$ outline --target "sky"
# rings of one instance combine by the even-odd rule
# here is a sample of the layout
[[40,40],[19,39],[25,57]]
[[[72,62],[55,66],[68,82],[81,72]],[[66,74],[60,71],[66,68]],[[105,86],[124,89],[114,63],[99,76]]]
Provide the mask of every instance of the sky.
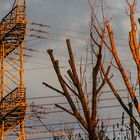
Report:
[[[27,33],[25,47],[36,51],[25,51],[26,55],[30,55],[25,57],[25,84],[27,92],[27,98],[53,96],[57,94],[48,89],[42,85],[42,82],[47,82],[55,87],[59,87],[56,76],[47,53],[47,48],[53,48],[56,58],[60,60],[60,64],[64,73],[68,69],[68,65],[67,61],[68,55],[66,47],[65,39],[69,38],[71,40],[75,58],[78,66],[81,56],[85,57],[85,50],[87,42],[89,38],[90,9],[87,0],[27,0],[27,22],[28,20]],[[124,52],[125,48],[120,45],[125,43],[128,39],[127,34],[130,27],[128,23],[129,21],[127,13],[128,9],[124,0],[105,0],[104,6],[105,16],[112,19],[112,26],[115,32],[114,33],[116,40],[118,44],[118,50],[120,50],[119,54],[122,59],[127,59],[129,54]],[[2,19],[11,8],[14,0],[0,0],[0,19]],[[62,122],[62,120],[66,119],[65,122],[69,121],[69,116],[65,114],[63,119],[59,114],[55,115],[48,115],[46,123],[52,123],[52,121]],[[26,100],[32,103],[32,101],[36,104],[48,103],[57,102],[61,102],[63,98],[55,98],[47,99],[46,98],[39,100]],[[113,112],[111,107],[109,110],[105,110],[106,113],[99,113],[99,117],[104,118],[102,119],[112,117]],[[42,24],[49,26],[48,28],[44,27],[40,27],[35,25],[30,25],[31,22]],[[29,28],[38,29],[49,33],[42,33],[30,31]],[[48,38],[49,39],[42,39],[30,37],[31,34]],[[109,104],[106,102],[101,102],[101,106]],[[47,110],[53,110],[53,106],[49,106]],[[139,9],[137,9],[136,19],[139,15]],[[115,101],[113,105],[118,104]],[[103,112],[102,110],[99,112]]]

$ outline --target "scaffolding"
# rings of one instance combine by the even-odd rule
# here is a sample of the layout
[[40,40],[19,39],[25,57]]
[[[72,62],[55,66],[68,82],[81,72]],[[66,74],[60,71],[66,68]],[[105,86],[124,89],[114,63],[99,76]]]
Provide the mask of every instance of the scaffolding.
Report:
[[17,127],[19,127],[18,138],[20,140],[25,140],[24,127],[24,120],[26,112],[26,91],[24,85],[24,41],[26,29],[26,0],[17,0],[13,6],[12,10],[4,17],[0,23],[0,95],[1,93],[0,100],[0,140],[4,140],[5,135],[10,131],[12,131]]

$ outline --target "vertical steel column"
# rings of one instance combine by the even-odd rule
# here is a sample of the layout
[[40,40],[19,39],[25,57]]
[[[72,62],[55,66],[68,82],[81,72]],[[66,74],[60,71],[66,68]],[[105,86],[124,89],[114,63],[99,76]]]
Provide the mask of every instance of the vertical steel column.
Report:
[[[2,90],[0,90],[1,94],[1,101],[3,99],[4,93],[4,83],[5,85],[4,78],[5,69],[4,66],[4,42],[1,47],[0,57],[1,55],[0,60],[1,58],[1,85],[0,89]],[[1,140],[4,140],[4,121],[2,121],[1,128]],[[3,105],[4,104],[1,104],[1,108]]]
[[20,47],[20,84],[19,87],[20,85],[20,90],[22,94],[22,97],[24,97],[24,44],[23,41],[19,47]]
[[[25,97],[24,82],[24,43],[23,41],[19,47],[20,47],[20,86],[19,84],[20,88],[19,86],[20,93],[22,94],[22,97],[24,101],[23,103],[25,103]],[[24,127],[25,123],[24,125],[24,119],[20,121],[20,140],[25,140],[25,136]],[[23,1],[25,2],[21,3],[24,5],[24,20],[26,16],[26,6],[25,8],[26,4],[26,0]],[[20,4],[20,2],[17,3]],[[20,10],[19,7],[18,10]]]
[[25,140],[25,136],[24,127],[24,120],[21,120],[20,125],[20,136],[19,140]]
[[[19,91],[22,95],[22,99],[24,100],[23,103],[24,105],[25,101],[25,97],[24,84],[24,44],[23,41],[19,47],[20,47],[20,80]],[[20,140],[25,140],[24,127],[24,119],[20,121]]]
[[17,1],[17,5],[16,18],[17,23],[18,21],[20,16],[19,13],[20,13],[19,10],[20,10],[19,7],[20,9],[19,2],[20,1]]
[[0,133],[1,133],[0,136],[0,140],[4,140],[4,121],[2,121]]
[[4,64],[4,42],[1,47],[1,54],[0,52],[1,56],[1,101],[4,95],[4,75],[5,71]]

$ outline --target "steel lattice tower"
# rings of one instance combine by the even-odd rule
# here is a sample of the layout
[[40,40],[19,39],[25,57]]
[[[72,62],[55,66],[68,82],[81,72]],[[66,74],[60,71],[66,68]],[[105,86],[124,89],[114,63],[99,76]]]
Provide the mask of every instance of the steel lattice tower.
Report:
[[4,136],[9,132],[18,127],[19,127],[18,132],[18,138],[21,140],[25,140],[24,127],[24,120],[26,112],[26,94],[24,84],[24,42],[26,26],[26,0],[17,0],[11,11],[4,17],[0,23],[0,95],[0,140],[4,140]]

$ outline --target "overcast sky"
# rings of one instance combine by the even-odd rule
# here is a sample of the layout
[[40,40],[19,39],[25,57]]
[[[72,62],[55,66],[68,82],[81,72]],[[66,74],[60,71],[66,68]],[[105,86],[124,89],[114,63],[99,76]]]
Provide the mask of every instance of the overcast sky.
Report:
[[[33,27],[31,28],[47,31],[50,33],[46,34],[40,33],[27,31],[27,35],[32,34],[49,38],[45,40],[41,39],[36,39],[29,37],[26,38],[27,42],[24,47],[28,47],[37,50],[36,52],[25,52],[33,57],[25,57],[25,85],[27,88],[27,97],[34,97],[52,95],[52,92],[44,87],[42,84],[43,81],[51,83],[55,86],[58,86],[54,72],[48,56],[46,52],[47,48],[53,48],[57,58],[60,59],[61,65],[67,68],[67,52],[65,43],[65,39],[70,38],[72,42],[75,56],[77,58],[77,62],[79,62],[79,59],[83,53],[86,45],[86,41],[87,41],[89,37],[89,33],[90,11],[89,6],[87,0],[27,0],[27,22],[33,22],[46,25],[51,26],[50,28],[45,28],[36,26],[32,26],[28,24],[28,27]],[[128,20],[129,20],[126,14],[128,10],[124,0],[105,0],[105,8],[106,16],[113,19],[112,21],[112,25],[116,32],[114,31],[116,38],[120,38],[127,39],[120,42],[123,43],[128,39],[126,30],[129,30]],[[12,6],[14,0],[0,0],[0,17],[1,19],[8,13]],[[137,18],[140,14],[139,13],[139,9],[137,9]],[[121,54],[122,58],[126,55],[125,54]],[[35,102],[40,103],[40,100]],[[119,48],[120,49],[124,50],[123,48]],[[109,115],[112,116],[111,112]],[[64,68],[63,70],[68,70]],[[45,102],[47,101],[42,101]]]

